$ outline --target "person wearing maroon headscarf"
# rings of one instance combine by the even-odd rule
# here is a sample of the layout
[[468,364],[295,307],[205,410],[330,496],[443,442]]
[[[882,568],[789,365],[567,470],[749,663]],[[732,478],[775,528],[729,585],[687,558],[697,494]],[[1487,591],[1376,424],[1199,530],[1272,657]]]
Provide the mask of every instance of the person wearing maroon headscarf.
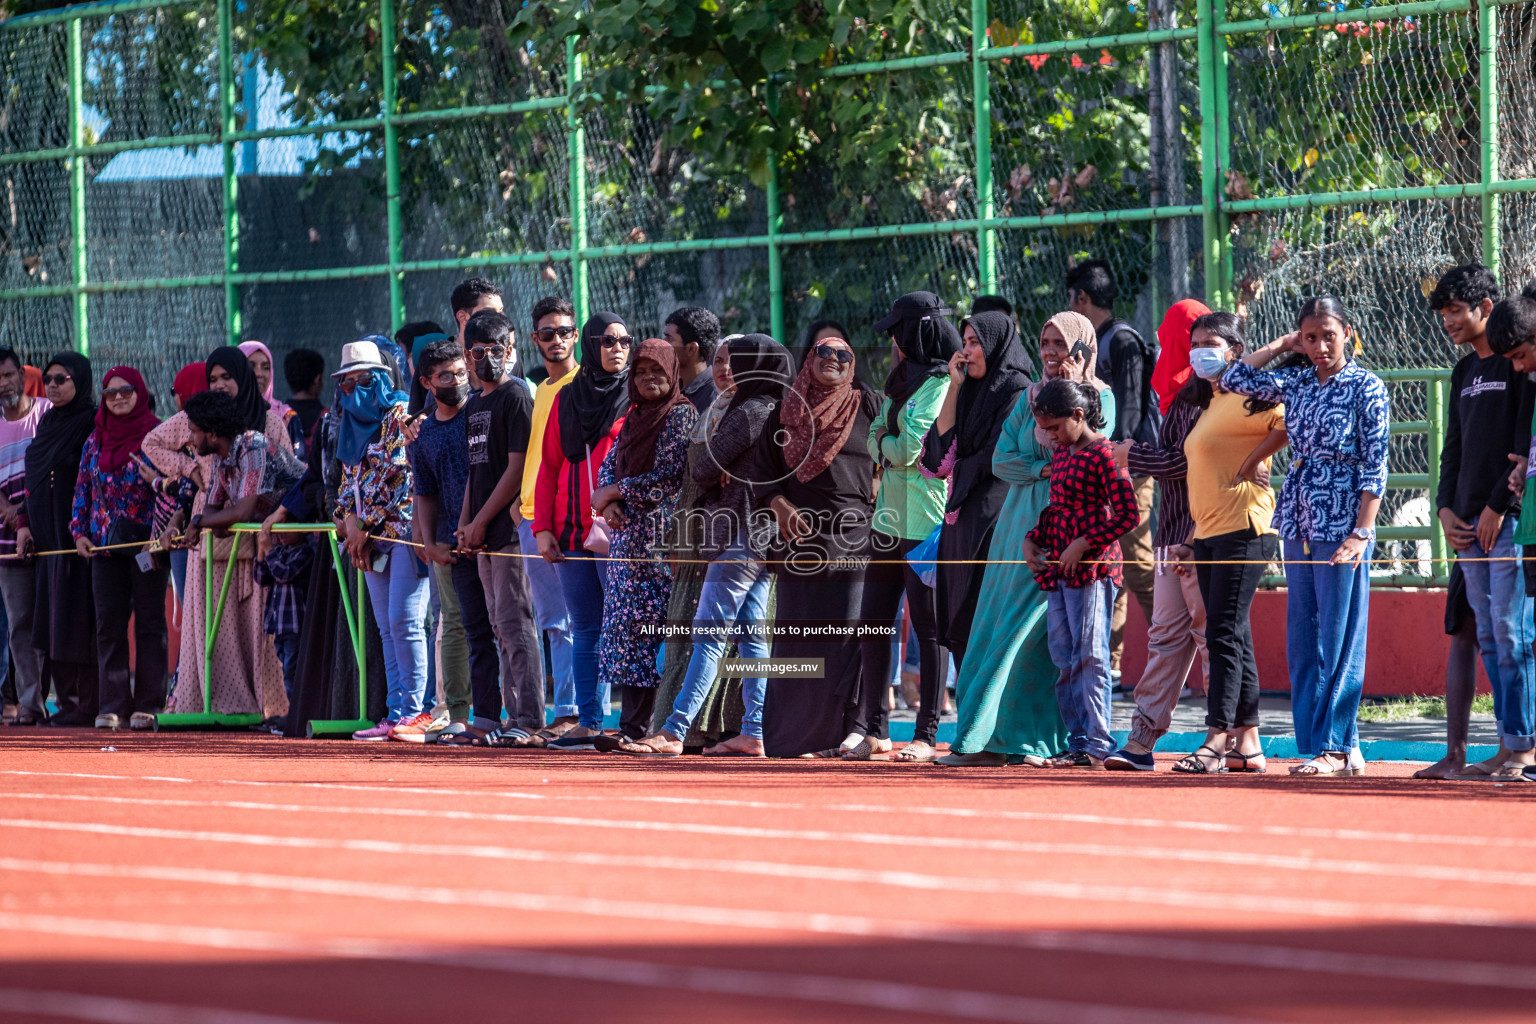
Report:
[[[165,601],[168,569],[156,559],[137,558],[150,536],[156,496],[139,471],[143,438],[160,423],[154,412],[154,399],[137,369],[118,365],[103,375],[102,401],[95,414],[95,429],[86,440],[76,481],[70,527],[77,551],[89,561],[95,602],[99,695],[96,728],[152,728],[166,700],[167,644]],[[128,632],[130,616],[135,622],[136,670],[130,683],[130,652]]]

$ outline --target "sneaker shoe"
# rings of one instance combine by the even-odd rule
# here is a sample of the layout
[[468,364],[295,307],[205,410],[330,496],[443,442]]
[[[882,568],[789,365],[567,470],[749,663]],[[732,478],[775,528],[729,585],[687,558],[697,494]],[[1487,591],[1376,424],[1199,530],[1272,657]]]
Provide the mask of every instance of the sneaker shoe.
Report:
[[136,712],[131,715],[129,725],[130,729],[136,731],[157,731],[157,718],[155,714],[144,712]]
[[553,751],[591,751],[597,749],[597,741],[604,736],[603,732],[581,728],[577,728],[548,743],[546,749]]
[[352,739],[360,741],[366,741],[370,742],[387,740],[396,723],[387,717],[371,727],[352,733]]
[[116,730],[120,728],[123,723],[121,719],[117,714],[101,714],[96,717],[94,721],[94,727],[98,729],[109,729]]
[[1109,755],[1104,762],[1104,769],[1114,771],[1155,771],[1155,759],[1151,753],[1142,754],[1131,752],[1122,748]]
[[401,721],[388,733],[388,739],[414,743],[427,743],[428,732],[434,722],[431,713],[422,712]]

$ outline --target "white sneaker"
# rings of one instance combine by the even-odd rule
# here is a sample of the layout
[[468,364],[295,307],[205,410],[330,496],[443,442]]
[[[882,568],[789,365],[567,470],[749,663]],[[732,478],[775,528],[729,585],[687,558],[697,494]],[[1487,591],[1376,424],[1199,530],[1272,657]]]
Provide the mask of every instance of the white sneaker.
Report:
[[109,729],[116,730],[120,728],[122,724],[122,720],[117,714],[100,714],[95,718],[94,727],[98,729]]

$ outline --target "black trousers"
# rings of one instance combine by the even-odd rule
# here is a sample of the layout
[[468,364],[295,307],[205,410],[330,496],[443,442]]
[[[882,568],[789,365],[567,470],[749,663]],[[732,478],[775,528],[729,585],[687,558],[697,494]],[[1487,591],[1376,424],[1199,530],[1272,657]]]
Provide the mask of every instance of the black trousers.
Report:
[[[97,555],[90,560],[92,587],[95,599],[100,714],[114,714],[126,718],[136,712],[158,713],[165,708],[168,664],[165,606],[169,568],[158,568],[143,573],[129,550]],[[130,681],[129,617],[133,622],[137,666]]]
[[619,731],[628,739],[639,739],[649,734],[657,693],[657,687],[624,685],[620,686],[621,712]]
[[[943,701],[947,653],[937,639],[935,589],[924,584],[904,556],[922,541],[900,540],[876,531],[873,537],[874,557],[865,572],[860,621],[866,627],[891,626],[905,593],[912,625],[918,639],[920,662],[920,704],[913,740],[934,744]],[[854,731],[882,740],[888,736],[888,709],[887,692],[891,676],[892,644],[888,636],[874,635],[861,639],[861,675],[858,703],[854,718]]]
[[469,654],[472,712],[476,719],[483,719],[489,728],[499,728],[503,711],[500,659],[496,639],[475,556],[460,554],[451,568],[451,576],[460,607],[461,619]]
[[[1276,557],[1278,543],[1274,534],[1258,534],[1250,529],[1192,541],[1199,585],[1206,610],[1206,644],[1209,656],[1208,707],[1207,727],[1224,730],[1259,725],[1259,684],[1250,619],[1251,605],[1266,562]],[[1212,564],[1225,561],[1243,561],[1256,564]]]

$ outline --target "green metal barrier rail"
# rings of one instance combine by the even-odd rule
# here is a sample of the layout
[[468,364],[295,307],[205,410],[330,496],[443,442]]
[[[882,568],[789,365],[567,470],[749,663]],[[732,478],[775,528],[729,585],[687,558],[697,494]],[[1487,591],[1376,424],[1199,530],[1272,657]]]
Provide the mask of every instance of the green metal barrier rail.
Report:
[[[203,531],[202,544],[205,606],[202,677],[202,711],[166,713],[158,716],[157,728],[177,728],[242,727],[256,725],[262,721],[261,714],[224,714],[211,711],[211,660],[243,538],[261,531],[261,524],[247,523],[230,527],[234,538],[217,598],[214,597],[214,561],[211,557],[212,536],[210,531]],[[363,570],[357,570],[357,600],[355,605],[348,593],[343,559],[336,538],[336,527],[331,524],[309,523],[285,523],[272,526],[274,532],[323,534],[329,544],[343,604],[343,610],[358,667],[358,716],[352,720],[313,720],[308,725],[308,736],[348,735],[373,724],[367,717],[367,681],[364,624],[366,589]]]

